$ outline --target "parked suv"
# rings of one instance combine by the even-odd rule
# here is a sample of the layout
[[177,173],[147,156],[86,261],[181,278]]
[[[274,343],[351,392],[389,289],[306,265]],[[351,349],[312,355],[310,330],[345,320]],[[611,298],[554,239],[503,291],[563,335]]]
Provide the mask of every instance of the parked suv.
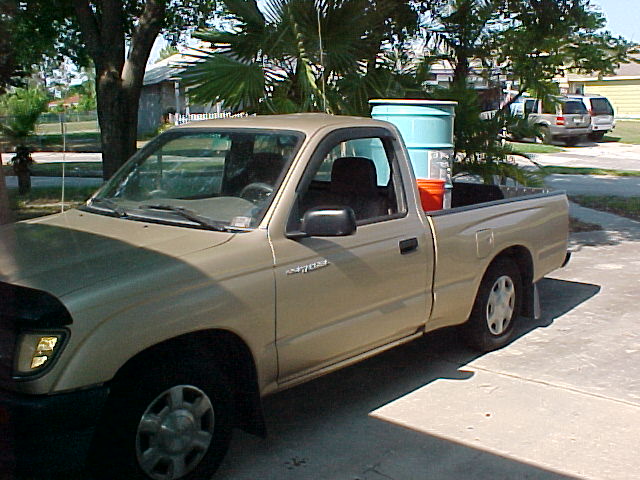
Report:
[[606,97],[599,95],[568,95],[569,99],[582,101],[591,116],[591,122],[590,131],[588,135],[590,139],[597,141],[602,140],[606,132],[612,131],[615,127],[614,109],[609,101]]
[[524,98],[512,104],[511,109],[514,115],[527,117],[529,124],[539,127],[541,136],[544,143],[550,143],[556,139],[562,139],[568,147],[576,145],[580,139],[590,133],[591,118],[586,106],[582,101],[566,97],[558,97],[551,101],[544,102],[538,99],[530,98]]

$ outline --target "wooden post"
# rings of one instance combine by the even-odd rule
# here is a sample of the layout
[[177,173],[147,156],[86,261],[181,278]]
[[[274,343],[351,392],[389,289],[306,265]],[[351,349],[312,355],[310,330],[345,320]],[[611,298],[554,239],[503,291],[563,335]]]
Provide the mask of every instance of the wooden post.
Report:
[[[0,225],[1,224],[11,223],[12,219],[11,211],[9,205],[8,194],[5,181],[4,172],[2,168],[0,168]],[[0,167],[2,166],[2,155],[0,151]]]

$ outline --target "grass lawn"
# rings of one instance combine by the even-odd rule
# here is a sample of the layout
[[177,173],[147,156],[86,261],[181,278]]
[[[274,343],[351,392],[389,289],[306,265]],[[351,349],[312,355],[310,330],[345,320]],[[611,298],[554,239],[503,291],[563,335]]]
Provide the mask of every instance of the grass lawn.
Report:
[[635,220],[640,221],[640,196],[636,197],[601,196],[575,195],[568,198],[578,204],[585,207],[607,212],[626,217]]
[[[61,187],[33,187],[28,195],[19,195],[15,189],[9,190],[9,204],[16,221],[57,213],[61,211]],[[73,187],[67,186],[65,189],[65,210],[83,204],[95,191],[96,187]]]
[[513,151],[517,154],[540,153],[557,153],[565,151],[563,148],[551,145],[534,143],[522,142],[507,142],[508,145],[512,147]]
[[640,171],[628,171],[605,169],[596,168],[578,167],[550,166],[543,166],[542,169],[545,175],[556,174],[585,175],[605,175],[614,176],[633,177],[640,176]]
[[604,137],[604,142],[617,142],[632,144],[640,144],[640,121],[625,120],[616,121],[616,125],[615,129]]

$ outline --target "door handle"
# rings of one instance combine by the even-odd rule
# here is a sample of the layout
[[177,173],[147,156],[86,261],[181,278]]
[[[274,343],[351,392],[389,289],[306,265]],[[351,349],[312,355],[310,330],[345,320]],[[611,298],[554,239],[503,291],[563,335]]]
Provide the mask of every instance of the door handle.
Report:
[[413,237],[415,238],[406,239],[399,242],[399,246],[400,252],[403,255],[411,252],[416,250],[418,246],[418,242],[417,238]]

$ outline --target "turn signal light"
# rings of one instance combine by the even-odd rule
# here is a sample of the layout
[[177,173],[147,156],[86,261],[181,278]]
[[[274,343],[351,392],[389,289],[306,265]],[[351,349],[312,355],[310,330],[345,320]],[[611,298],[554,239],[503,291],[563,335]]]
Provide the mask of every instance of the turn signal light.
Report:
[[45,334],[31,333],[25,333],[20,336],[18,343],[18,347],[16,369],[18,374],[30,374],[42,370],[57,354],[61,348],[62,341],[64,337],[64,333],[49,333]]

